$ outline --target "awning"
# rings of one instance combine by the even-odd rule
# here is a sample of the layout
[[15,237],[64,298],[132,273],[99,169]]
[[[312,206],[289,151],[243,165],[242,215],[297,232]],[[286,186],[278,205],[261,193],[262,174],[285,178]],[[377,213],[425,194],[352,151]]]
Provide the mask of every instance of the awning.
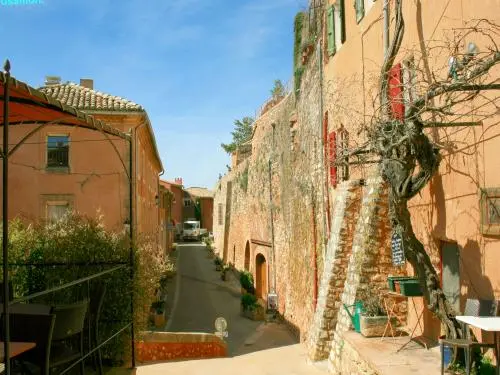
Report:
[[[9,125],[26,124],[30,124],[38,125],[47,124],[71,126],[82,127],[99,131],[125,139],[130,140],[129,135],[112,127],[105,123],[70,106],[66,105],[55,99],[39,91],[25,83],[14,78],[10,77],[10,81],[9,118],[8,119]],[[3,72],[0,72],[0,126],[3,126],[4,106],[4,88],[7,78]]]

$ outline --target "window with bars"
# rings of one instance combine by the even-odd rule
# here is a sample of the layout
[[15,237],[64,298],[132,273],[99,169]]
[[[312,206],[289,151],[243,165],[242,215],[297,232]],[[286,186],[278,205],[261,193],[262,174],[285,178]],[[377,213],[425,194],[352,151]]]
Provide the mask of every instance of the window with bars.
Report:
[[47,136],[47,167],[51,168],[58,167],[69,167],[69,136],[66,135],[62,136]]
[[365,11],[364,0],[355,0],[354,5],[356,12],[356,20],[358,24],[363,18],[365,14]]
[[345,181],[349,179],[349,154],[348,156],[349,148],[349,133],[344,128],[340,128],[337,133],[337,146],[338,160],[342,163],[339,167],[338,173],[338,177],[341,181]]
[[336,132],[333,131],[328,134],[328,153],[329,169],[330,185],[335,188],[337,184],[337,167],[336,163],[337,155],[337,151]]

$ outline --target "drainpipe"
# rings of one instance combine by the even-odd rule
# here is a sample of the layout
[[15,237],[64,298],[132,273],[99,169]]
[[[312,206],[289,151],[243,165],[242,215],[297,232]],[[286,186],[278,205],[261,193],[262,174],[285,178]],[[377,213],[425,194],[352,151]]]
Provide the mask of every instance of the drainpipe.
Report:
[[[322,145],[320,154],[321,156],[321,164],[324,168],[321,168],[324,182],[324,184],[321,184],[321,195],[323,199],[323,207],[325,204],[325,195],[329,206],[328,185],[327,187],[328,179],[326,174],[325,161],[325,146],[326,148],[325,140],[323,135],[324,131],[323,126],[324,128],[323,113],[324,109],[323,98],[323,76],[322,61],[321,38],[317,44],[318,65],[320,85],[320,89],[319,118],[320,124],[319,124],[321,144]],[[322,214],[323,220],[323,253],[325,256],[327,246],[328,238],[328,234],[329,228],[327,228],[327,224],[326,215],[328,215],[328,210]]]
[[272,284],[271,293],[276,293],[276,278],[275,255],[274,230],[274,217],[273,213],[272,192],[272,161],[274,148],[275,130],[275,122],[272,125],[273,132],[272,130],[272,148],[271,153],[268,164],[269,184],[269,203],[270,217],[271,239],[271,258],[272,268],[271,266],[272,274]]
[[384,59],[386,58],[387,52],[389,48],[389,0],[384,0],[383,9],[383,35],[384,55]]

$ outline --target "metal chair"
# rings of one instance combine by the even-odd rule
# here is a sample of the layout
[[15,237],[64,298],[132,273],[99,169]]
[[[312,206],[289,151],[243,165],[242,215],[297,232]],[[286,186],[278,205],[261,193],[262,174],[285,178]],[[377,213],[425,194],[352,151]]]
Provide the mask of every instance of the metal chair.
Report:
[[[10,341],[33,342],[37,345],[32,349],[16,357],[24,370],[29,363],[39,368],[42,375],[49,375],[49,368],[51,349],[52,336],[55,323],[55,315],[51,314],[38,315],[32,314],[10,314],[9,318],[10,328]],[[3,317],[2,315],[0,328],[1,332],[0,337],[5,340],[3,329]]]
[[[83,336],[85,320],[89,304],[88,299],[74,304],[54,307],[52,312],[56,318],[52,337],[50,359],[49,367],[51,371],[54,369],[78,360],[83,358],[84,353]],[[84,375],[84,361],[80,360],[80,374]],[[75,343],[70,342],[74,339]]]
[[[101,282],[95,284],[91,291],[89,311],[89,315],[87,321],[88,336],[91,349],[95,349],[100,344],[99,333],[99,320],[106,291],[106,284]],[[101,350],[99,347],[94,353],[93,357],[94,361],[94,365],[99,375],[103,374]]]
[[[498,356],[496,344],[482,343],[475,341],[470,338],[470,329],[465,323],[461,323],[463,333],[464,331],[466,337],[463,339],[440,339],[441,357],[441,374],[444,374],[444,346],[450,346],[456,348],[463,348],[465,353],[466,374],[470,375],[472,356],[472,349],[475,347],[481,347],[494,348],[497,359]],[[469,316],[490,316],[494,317],[499,315],[499,309],[500,305],[499,301],[493,300],[489,300],[467,299],[465,308],[464,315]]]

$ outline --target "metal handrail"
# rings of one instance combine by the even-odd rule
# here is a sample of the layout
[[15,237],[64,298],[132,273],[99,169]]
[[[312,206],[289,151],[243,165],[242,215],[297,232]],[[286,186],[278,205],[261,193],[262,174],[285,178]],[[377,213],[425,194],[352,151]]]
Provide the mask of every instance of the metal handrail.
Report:
[[87,281],[100,277],[104,275],[118,270],[126,267],[126,265],[121,265],[108,270],[106,270],[89,276],[72,281],[68,283],[39,292],[26,296],[17,299],[9,302],[9,306],[18,303],[22,302],[38,297],[45,295],[80,284]]

